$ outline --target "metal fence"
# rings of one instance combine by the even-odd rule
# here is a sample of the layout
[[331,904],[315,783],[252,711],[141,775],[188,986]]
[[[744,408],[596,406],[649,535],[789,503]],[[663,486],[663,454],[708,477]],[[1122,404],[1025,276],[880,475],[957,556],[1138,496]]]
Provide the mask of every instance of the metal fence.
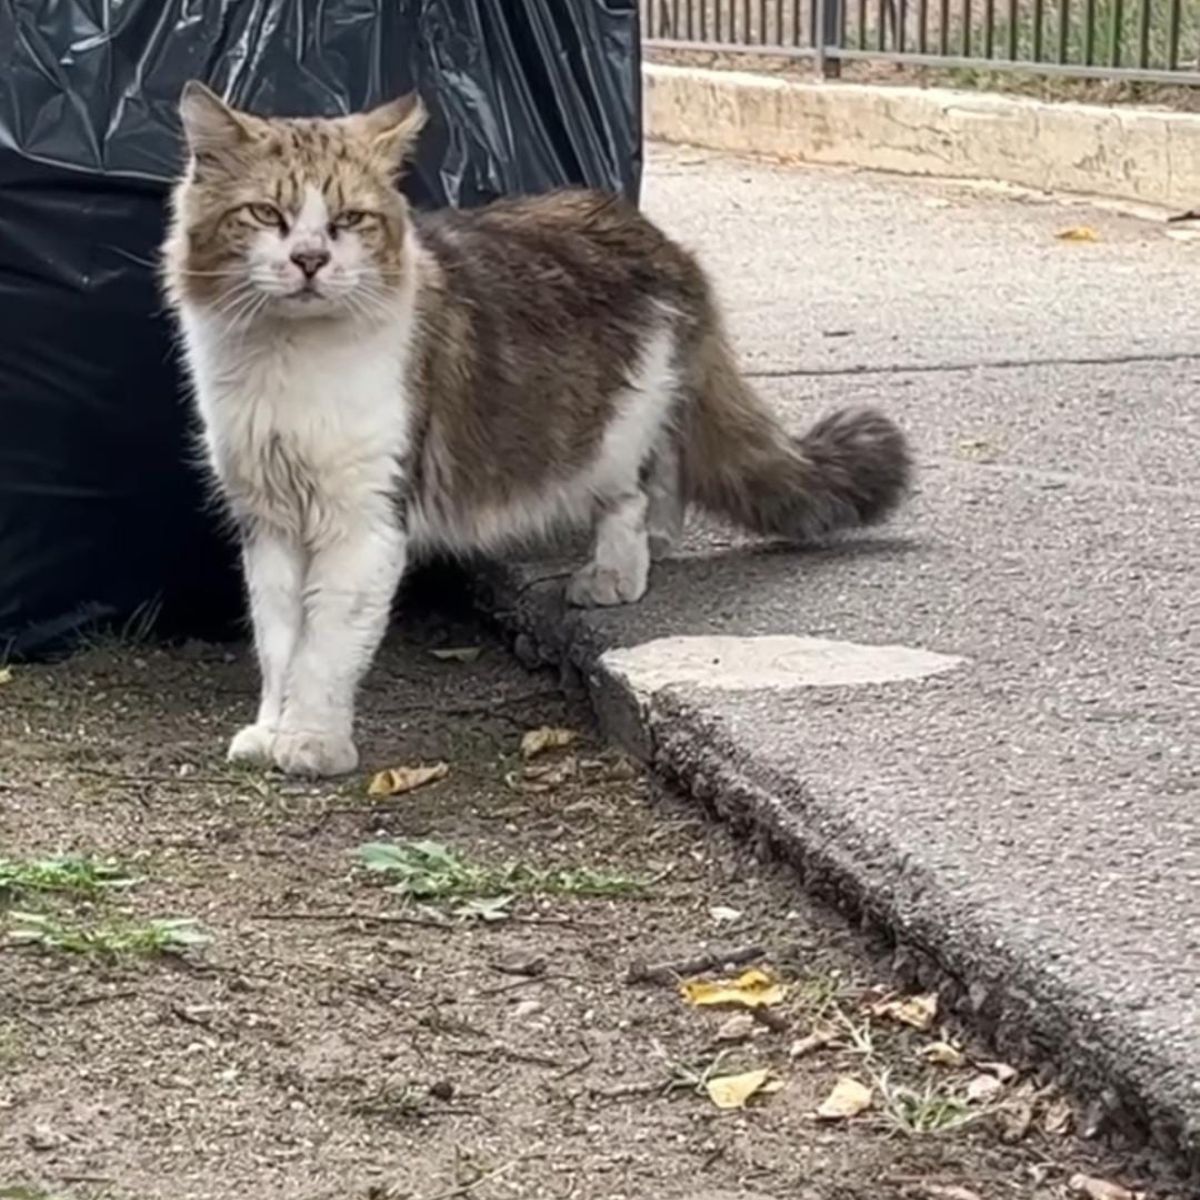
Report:
[[1094,79],[1200,85],[1200,0],[641,0],[642,33],[649,46],[667,49],[766,54],[812,60],[825,74],[838,75],[841,63],[875,61],[954,70],[1017,70]]

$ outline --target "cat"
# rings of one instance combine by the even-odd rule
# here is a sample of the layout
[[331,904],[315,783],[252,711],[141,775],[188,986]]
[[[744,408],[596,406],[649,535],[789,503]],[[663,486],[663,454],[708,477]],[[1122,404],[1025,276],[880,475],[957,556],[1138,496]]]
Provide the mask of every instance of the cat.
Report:
[[163,256],[163,285],[178,322],[211,472],[239,537],[262,686],[257,718],[233,737],[227,755],[304,776],[336,775],[356,769],[355,693],[384,635],[395,591],[413,551],[490,552],[566,524],[593,528],[592,558],[568,581],[566,599],[577,607],[633,603],[646,592],[651,559],[668,552],[691,504],[759,533],[803,542],[883,519],[904,496],[911,469],[904,435],[889,419],[868,409],[829,415],[799,439],[788,435],[738,372],[702,268],[628,202],[581,189],[506,200],[472,211],[413,212],[395,184],[426,117],[418,96],[409,96],[364,113],[329,119],[270,119],[233,109],[200,83],[191,83],[179,101],[189,163],[174,190]]

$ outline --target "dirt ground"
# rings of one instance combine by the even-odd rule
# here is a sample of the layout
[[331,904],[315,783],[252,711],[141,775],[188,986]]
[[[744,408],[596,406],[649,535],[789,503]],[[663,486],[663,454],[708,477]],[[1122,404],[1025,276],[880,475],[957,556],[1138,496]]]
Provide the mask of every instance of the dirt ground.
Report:
[[[14,666],[0,688],[0,859],[22,867],[62,853],[114,860],[136,883],[90,895],[12,885],[0,896],[0,1198],[96,1197],[185,1200],[519,1198],[742,1200],[1060,1200],[1078,1172],[1170,1195],[1070,1132],[1071,1110],[1051,1087],[993,1066],[959,1029],[915,1029],[872,1011],[887,990],[865,949],[839,918],[807,901],[793,883],[596,741],[549,676],[526,673],[486,631],[426,614],[412,617],[389,644],[363,697],[364,771],[340,785],[306,786],[226,767],[222,744],[253,709],[254,678],[243,647],[192,645],[173,650],[109,641],[57,666]],[[758,1021],[742,1010],[690,1007],[675,981],[629,983],[633,963],[692,960],[713,947],[763,949],[740,968],[766,966],[787,994]],[[355,860],[363,843],[431,839],[478,867],[473,896],[419,901],[389,892]],[[160,918],[193,918],[212,940],[177,952],[76,952],[14,938],[31,910],[44,930],[91,930],[101,942]],[[444,761],[446,779],[397,798],[370,798],[364,782],[379,768]],[[720,1110],[706,1090],[710,1079],[765,1068],[783,1087],[758,1093],[743,1110]],[[820,1121],[813,1114],[842,1076],[871,1088],[871,1107],[851,1119]],[[578,744],[522,763],[521,734],[543,725],[584,731]],[[437,648],[481,648],[476,662],[435,658]],[[502,900],[504,888],[477,879],[510,868]],[[578,896],[593,885],[619,895]]]

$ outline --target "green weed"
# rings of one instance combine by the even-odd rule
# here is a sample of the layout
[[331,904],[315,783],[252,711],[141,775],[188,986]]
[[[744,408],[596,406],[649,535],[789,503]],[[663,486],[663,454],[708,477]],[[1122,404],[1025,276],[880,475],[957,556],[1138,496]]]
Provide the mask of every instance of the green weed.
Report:
[[6,895],[45,893],[63,893],[92,896],[116,889],[127,888],[137,882],[116,861],[94,859],[83,856],[64,856],[52,858],[26,861],[0,858],[0,899]]
[[22,912],[11,912],[8,938],[16,944],[38,946],[45,949],[90,956],[123,957],[177,953],[207,944],[211,939],[193,918],[170,918],[153,920],[142,923],[117,921],[89,924],[69,921],[49,914]]

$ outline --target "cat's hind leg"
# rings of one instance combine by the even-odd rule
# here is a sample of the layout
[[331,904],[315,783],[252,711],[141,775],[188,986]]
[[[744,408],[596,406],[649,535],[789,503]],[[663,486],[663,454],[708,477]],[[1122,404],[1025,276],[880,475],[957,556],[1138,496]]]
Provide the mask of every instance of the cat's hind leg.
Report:
[[643,473],[643,485],[648,498],[646,521],[650,558],[657,561],[667,556],[680,539],[683,530],[685,514],[678,436],[673,428],[663,430],[658,444]]

